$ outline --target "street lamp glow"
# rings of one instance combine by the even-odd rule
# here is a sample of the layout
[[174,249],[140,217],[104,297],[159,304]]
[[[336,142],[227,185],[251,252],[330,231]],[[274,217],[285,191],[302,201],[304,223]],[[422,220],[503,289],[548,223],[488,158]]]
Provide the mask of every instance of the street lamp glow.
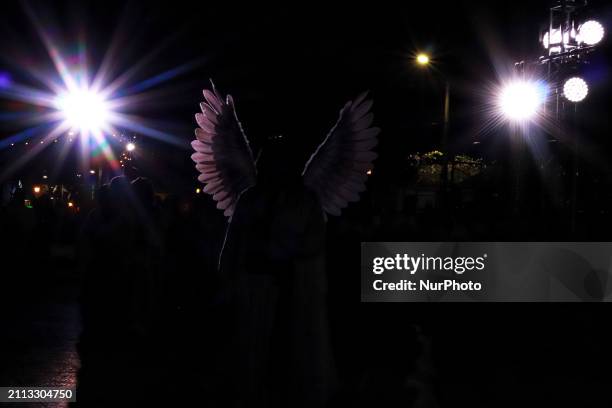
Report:
[[136,148],[135,144],[131,142],[126,144],[126,150],[129,152],[131,152],[135,150]]
[[419,65],[427,65],[430,61],[430,59],[428,55],[423,53],[421,53],[417,55],[416,60]]
[[605,32],[604,28],[601,23],[594,20],[589,20],[579,26],[577,36],[577,41],[580,43],[584,43],[588,45],[594,45],[598,43],[603,39]]
[[498,103],[501,112],[509,119],[519,121],[530,119],[535,116],[543,103],[545,98],[545,93],[541,84],[529,81],[516,81],[510,83],[503,88],[499,96]]
[[573,77],[565,81],[563,88],[563,93],[566,99],[572,102],[579,102],[585,99],[588,93],[588,86],[586,82],[581,78],[577,77]]
[[91,90],[86,88],[74,89],[59,95],[56,99],[56,107],[63,114],[68,127],[83,131],[98,131],[107,125],[109,114],[109,110],[106,102],[102,96]]

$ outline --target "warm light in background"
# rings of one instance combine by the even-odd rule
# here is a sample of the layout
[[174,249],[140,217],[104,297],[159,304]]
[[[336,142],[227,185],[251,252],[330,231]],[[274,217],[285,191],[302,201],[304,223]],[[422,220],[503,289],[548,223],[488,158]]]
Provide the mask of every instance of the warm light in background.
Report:
[[134,151],[136,147],[135,144],[130,142],[126,144],[126,149],[129,153],[130,152]]
[[430,59],[428,55],[423,53],[419,53],[416,58],[417,63],[420,65],[427,65],[430,61]]
[[34,186],[33,190],[35,194],[39,194],[41,191],[41,187],[39,186]]
[[201,189],[200,188],[196,188],[196,194],[200,194],[201,193]]
[[72,202],[68,202],[68,207],[73,208],[74,207],[74,203]]

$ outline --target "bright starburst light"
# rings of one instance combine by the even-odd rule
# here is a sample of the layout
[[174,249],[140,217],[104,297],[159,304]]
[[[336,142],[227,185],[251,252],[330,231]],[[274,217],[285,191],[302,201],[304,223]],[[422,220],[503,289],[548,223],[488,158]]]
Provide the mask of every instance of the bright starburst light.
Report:
[[589,91],[587,83],[581,78],[577,77],[573,77],[565,81],[563,88],[563,94],[569,101],[574,102],[579,102],[585,99]]
[[430,60],[429,56],[427,54],[421,53],[417,55],[416,60],[419,65],[425,65],[429,64]]
[[[43,84],[43,87],[20,83],[14,75],[0,84],[0,98],[21,102],[20,106],[30,106],[29,112],[16,112],[23,123],[30,126],[0,140],[0,149],[28,145],[28,150],[12,161],[11,165],[0,173],[0,179],[7,177],[36,157],[42,151],[52,146],[61,146],[55,166],[61,166],[73,143],[80,144],[81,167],[89,169],[89,161],[102,159],[115,169],[120,169],[120,164],[114,153],[125,147],[125,141],[111,136],[130,132],[184,148],[185,143],[182,139],[152,126],[152,122],[134,114],[153,101],[158,101],[157,106],[171,99],[166,96],[174,90],[153,88],[189,71],[204,61],[204,59],[189,62],[149,77],[137,79],[142,70],[151,66],[152,58],[171,43],[172,38],[166,39],[139,60],[133,61],[125,71],[119,67],[119,50],[129,34],[127,24],[118,26],[113,39],[98,66],[92,66],[84,34],[89,27],[81,26],[80,33],[72,38],[62,37],[64,27],[51,20],[43,10],[32,10],[26,5],[26,11],[49,56],[55,71],[38,62],[40,57],[30,54],[33,48],[27,44],[16,44],[15,55],[10,56],[16,71],[24,70],[24,78],[33,79],[33,83]],[[7,121],[14,115],[5,115]]]
[[98,132],[108,127],[108,121],[110,112],[106,102],[103,97],[92,90],[84,88],[82,89],[76,89],[57,96],[56,101],[56,106],[65,117],[66,125],[82,132]]
[[539,83],[535,82],[520,80],[509,83],[503,87],[499,96],[498,104],[502,112],[508,119],[516,121],[522,121],[534,118],[545,101],[545,92],[543,88]]

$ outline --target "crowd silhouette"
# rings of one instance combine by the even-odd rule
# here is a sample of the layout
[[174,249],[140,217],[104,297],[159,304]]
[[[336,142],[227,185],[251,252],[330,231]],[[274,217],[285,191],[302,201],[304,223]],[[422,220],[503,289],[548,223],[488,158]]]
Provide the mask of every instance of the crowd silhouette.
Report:
[[[511,225],[507,218],[488,222],[477,207],[462,208],[464,227],[455,218],[449,230],[448,220],[431,206],[417,213],[414,207],[399,208],[375,187],[340,217],[325,218],[311,193],[287,179],[268,180],[245,193],[230,225],[206,195],[192,193],[160,197],[150,179],[119,177],[97,189],[94,208],[75,211],[63,201],[42,194],[25,207],[23,190],[15,190],[10,201],[1,210],[2,244],[5,262],[17,261],[19,273],[5,273],[4,301],[23,302],[23,282],[39,282],[26,290],[45,291],[45,281],[79,286],[81,325],[77,347],[80,363],[76,406],[155,405],[186,406],[194,397],[205,406],[383,407],[388,406],[433,407],[453,394],[459,403],[483,397],[482,387],[511,386],[511,377],[534,361],[547,361],[559,371],[588,366],[576,360],[560,370],[551,354],[562,351],[566,342],[589,343],[593,354],[604,344],[594,340],[596,321],[575,313],[564,316],[583,328],[565,335],[567,340],[546,351],[521,343],[520,335],[526,328],[541,335],[538,344],[545,344],[552,336],[542,334],[537,310],[529,322],[511,324],[502,320],[475,320],[430,304],[380,305],[359,303],[360,280],[351,275],[360,270],[360,242],[413,238],[420,240],[495,238],[495,225]],[[498,345],[484,341],[494,330],[523,346],[496,365],[490,356],[499,354]],[[556,333],[564,327],[558,317],[546,330]],[[495,391],[488,391],[490,397],[497,401]]]
[[[112,406],[117,400],[132,404],[189,401],[195,394],[210,406],[340,406],[350,401],[354,406],[371,406],[379,389],[395,387],[373,379],[380,366],[373,357],[359,364],[364,347],[379,335],[372,333],[359,335],[363,323],[358,316],[358,279],[346,279],[348,270],[358,270],[353,252],[372,227],[354,218],[359,216],[349,212],[346,220],[326,220],[313,195],[307,189],[291,187],[291,180],[268,181],[247,192],[226,237],[227,220],[208,197],[196,193],[159,198],[151,181],[141,177],[131,181],[123,175],[98,188],[92,210],[75,211],[64,202],[42,194],[25,207],[23,190],[16,190],[7,206],[2,209],[3,245],[13,259],[25,260],[21,282],[46,273],[50,282],[62,270],[68,282],[79,284],[81,331],[77,347],[80,363],[76,406]],[[419,327],[408,324],[401,332],[412,350],[389,384],[400,384],[403,391],[392,399],[416,401],[419,387],[426,387],[414,374],[420,342]]]
[[[162,202],[156,198],[151,182],[143,177],[130,182],[125,177],[117,177],[99,191],[97,206],[84,221],[79,240],[79,266],[82,279],[82,334],[78,346],[82,367],[79,374],[79,403],[85,406],[110,404],[118,399],[136,402],[180,399],[179,394],[187,389],[202,391],[202,385],[210,384],[210,359],[213,355],[215,326],[213,311],[217,289],[216,262],[222,241],[224,219],[202,200],[191,200],[184,197],[171,197]],[[115,396],[107,390],[116,388],[122,383]]]

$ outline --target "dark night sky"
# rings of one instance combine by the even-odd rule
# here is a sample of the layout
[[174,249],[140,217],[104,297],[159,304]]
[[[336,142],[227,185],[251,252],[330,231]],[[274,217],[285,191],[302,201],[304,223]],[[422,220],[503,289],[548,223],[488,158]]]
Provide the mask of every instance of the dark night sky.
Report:
[[[480,113],[485,86],[496,79],[496,66],[510,66],[514,60],[539,56],[538,37],[540,26],[546,22],[549,1],[524,1],[508,2],[423,2],[333,6],[285,7],[209,2],[101,2],[15,2],[5,5],[0,20],[1,69],[10,73],[19,82],[40,86],[22,73],[24,61],[53,73],[51,63],[25,11],[27,5],[56,36],[65,39],[64,48],[73,48],[79,32],[84,32],[91,66],[96,67],[116,34],[119,39],[117,53],[113,59],[118,75],[144,60],[143,66],[128,86],[170,69],[192,63],[191,69],[155,87],[146,102],[133,107],[132,112],[148,119],[152,126],[175,135],[187,143],[191,138],[201,90],[212,77],[219,89],[233,95],[237,103],[238,113],[251,140],[255,144],[272,134],[281,133],[291,138],[304,154],[304,160],[333,124],[342,104],[363,90],[370,89],[375,100],[376,124],[383,129],[380,148],[382,162],[390,163],[407,152],[435,147],[441,131],[442,73],[453,80],[452,139],[459,145],[469,145],[476,137],[474,130],[483,119]],[[417,49],[429,51],[436,60],[436,75],[414,68],[411,57]],[[168,155],[186,159],[170,165],[179,177],[191,177],[188,151],[177,153],[176,148],[167,146]],[[612,24],[612,7],[602,0],[590,4],[609,28]],[[0,126],[0,136],[17,132],[23,124],[3,122]],[[608,96],[609,71],[604,67],[599,92]],[[607,115],[601,114],[594,123],[600,132],[609,130]],[[608,108],[599,104],[599,112],[606,112]]]

